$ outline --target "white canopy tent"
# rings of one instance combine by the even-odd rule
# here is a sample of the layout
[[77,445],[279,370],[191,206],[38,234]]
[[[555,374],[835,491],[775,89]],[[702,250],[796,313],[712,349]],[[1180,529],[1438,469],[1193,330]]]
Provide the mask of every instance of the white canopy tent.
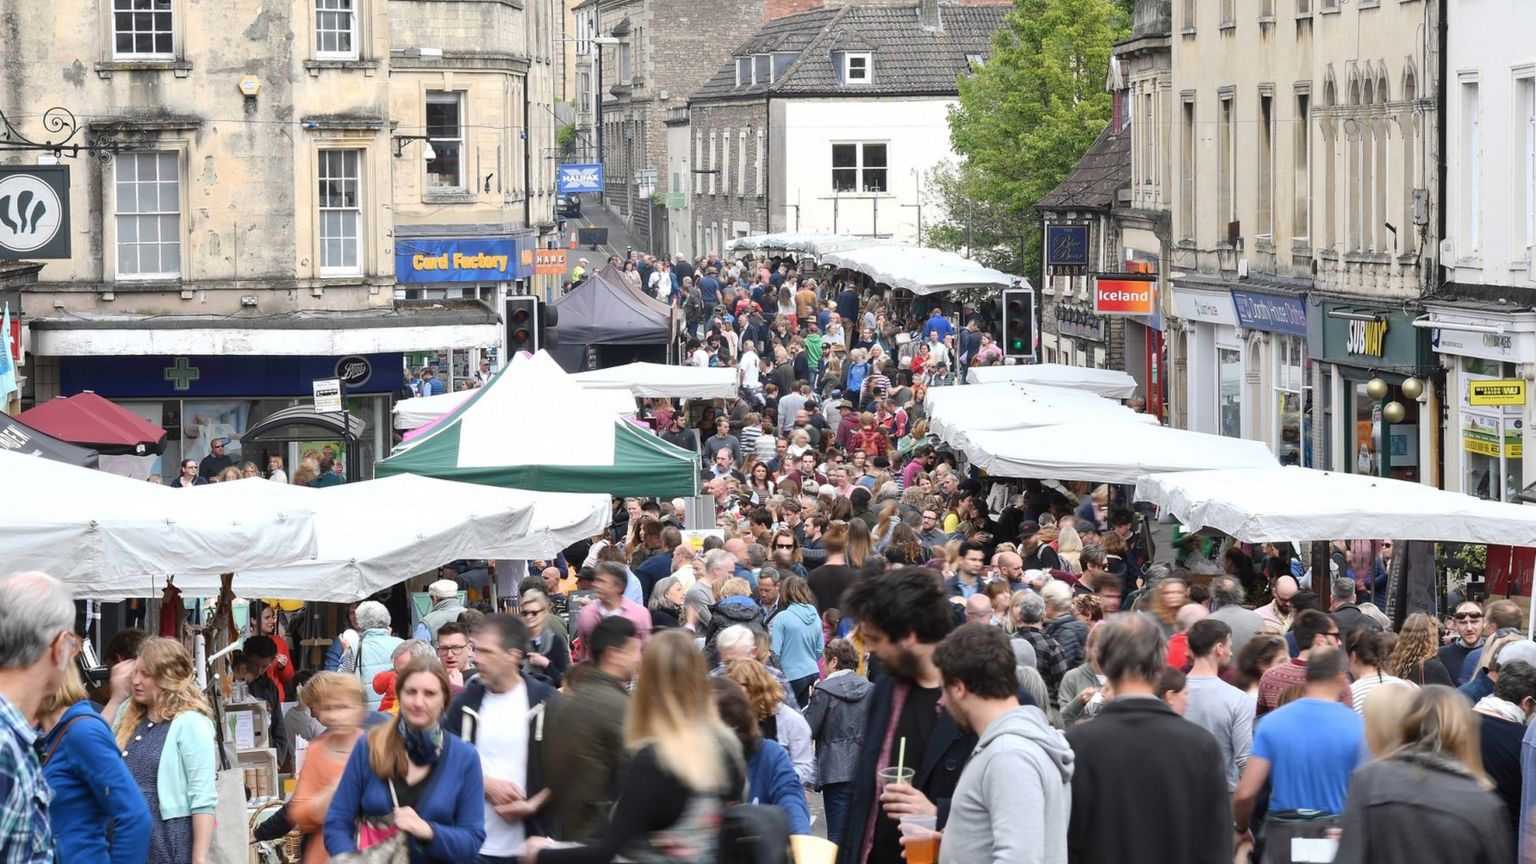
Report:
[[1108,483],[1135,483],[1142,475],[1170,471],[1194,471],[1225,468],[1275,468],[1279,465],[1264,443],[1187,431],[1143,423],[1086,420],[1028,429],[972,432],[967,435],[966,456],[972,463],[991,474],[1002,477],[1092,481]]
[[168,575],[181,585],[194,576],[210,576],[216,585],[219,574],[244,567],[282,564],[315,556],[317,549],[315,517],[309,509],[294,503],[222,501],[208,494],[212,486],[176,489],[0,449],[0,471],[6,495],[0,496],[0,574],[39,569],[67,583],[78,598],[113,596],[158,596]]
[[734,398],[737,394],[735,367],[714,367],[706,368],[637,362],[620,366],[577,373],[573,377],[585,389],[594,390],[628,392],[632,398]]
[[867,245],[818,256],[822,264],[856,271],[865,274],[877,282],[908,290],[919,296],[967,288],[999,289],[1013,287],[1030,287],[1029,281],[985,266],[955,253],[931,248],[893,245],[881,246]]
[[[395,429],[400,430],[409,430],[428,425],[457,410],[485,389],[485,387],[402,400],[397,402],[393,410]],[[624,392],[622,388],[588,386],[589,393],[586,403],[601,406],[604,410],[619,416],[632,415],[637,411],[633,396]],[[674,368],[663,366],[659,368]]]
[[794,253],[818,258],[830,253],[871,246],[909,246],[905,241],[888,238],[872,238],[847,235],[787,232],[782,233],[757,235],[733,239],[727,242],[724,248],[727,253],[763,252]]
[[1003,382],[1015,382],[1085,390],[1111,399],[1126,399],[1135,395],[1138,385],[1133,377],[1122,371],[1052,364],[1024,364],[1026,365],[974,367],[968,371],[969,384],[987,384]]
[[925,403],[929,420],[929,431],[953,447],[966,451],[970,435],[978,432],[1024,429],[1081,421],[1156,424],[1156,417],[1137,413],[1117,402],[1086,392],[1053,387],[1002,384],[956,386],[930,389]]
[[1407,481],[1297,467],[1296,466],[1151,474],[1137,482],[1136,498],[1156,504],[1192,530],[1211,527],[1245,542],[1328,541],[1337,539],[1376,538],[1536,546],[1536,507],[1494,502]]
[[[234,591],[241,596],[271,596],[310,601],[348,602],[360,599],[455,560],[484,558],[519,559],[550,557],[574,541],[601,532],[611,519],[608,496],[590,494],[538,493],[405,475],[315,489],[252,479],[215,485],[208,489],[207,499],[230,504],[302,504],[313,511],[319,540],[315,558],[276,566],[257,566],[235,570]],[[177,579],[177,586],[192,596],[211,596],[219,592],[218,576]],[[145,593],[102,594],[104,600]]]

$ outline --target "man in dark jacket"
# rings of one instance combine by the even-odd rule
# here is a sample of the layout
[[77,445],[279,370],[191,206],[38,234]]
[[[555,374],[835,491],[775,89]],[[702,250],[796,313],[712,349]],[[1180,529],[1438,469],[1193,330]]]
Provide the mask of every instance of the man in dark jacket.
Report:
[[1208,731],[1180,717],[1153,693],[1165,660],[1165,641],[1155,619],[1142,613],[1126,613],[1102,623],[1095,653],[1116,697],[1092,721],[1072,727],[1066,734],[1076,760],[1071,786],[1072,803],[1068,837],[1069,862],[1135,861],[1139,864],[1230,864],[1235,834],[1220,747]]
[[559,701],[559,694],[547,684],[522,676],[521,667],[528,648],[529,631],[521,619],[506,613],[484,618],[472,632],[478,674],[452,702],[442,724],[446,730],[474,746],[479,753],[484,777],[486,838],[478,859],[483,862],[509,862],[520,854],[525,838],[532,835],[555,836],[553,823],[543,809],[550,795],[543,768],[543,744],[547,707]]
[[642,646],[633,623],[619,615],[601,620],[589,639],[588,654],[594,659],[575,668],[568,677],[569,696],[551,706],[546,761],[552,796],[550,811],[563,840],[594,843],[604,832],[626,758],[624,732],[629,702],[626,687],[639,667]]
[[[887,674],[876,683],[868,697],[863,745],[853,774],[837,864],[901,864],[898,822],[903,815],[934,815],[941,831],[948,816],[949,801],[977,737],[962,733],[940,705],[942,679],[931,658],[935,647],[950,631],[953,620],[943,583],[931,569],[909,566],[855,583],[845,598],[845,614],[860,623],[866,646]],[[899,754],[914,772],[908,784],[880,784],[879,769],[897,764]],[[898,752],[904,739],[904,755]]]

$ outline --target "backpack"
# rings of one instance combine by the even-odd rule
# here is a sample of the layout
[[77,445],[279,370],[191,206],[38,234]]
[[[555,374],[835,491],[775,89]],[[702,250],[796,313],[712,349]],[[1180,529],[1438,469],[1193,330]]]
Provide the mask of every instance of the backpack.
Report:
[[718,839],[718,864],[786,864],[789,859],[789,826],[787,814],[778,806],[740,803],[728,805],[723,809]]

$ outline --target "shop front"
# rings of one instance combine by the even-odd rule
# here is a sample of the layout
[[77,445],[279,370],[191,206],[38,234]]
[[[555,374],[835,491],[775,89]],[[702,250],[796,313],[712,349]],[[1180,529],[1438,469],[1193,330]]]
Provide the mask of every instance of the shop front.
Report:
[[1313,406],[1314,421],[1322,423],[1332,457],[1328,466],[1334,470],[1434,483],[1437,457],[1438,397],[1427,381],[1433,370],[1427,331],[1413,326],[1413,318],[1398,309],[1351,303],[1325,302],[1313,308],[1315,349],[1325,399]]
[[1516,496],[1536,475],[1525,463],[1524,431],[1533,420],[1530,380],[1536,365],[1536,314],[1508,314],[1459,303],[1455,308],[1429,306],[1429,343],[1446,372],[1445,488],[1490,500],[1517,501]]
[[[1266,442],[1282,465],[1316,466],[1317,462],[1309,440],[1306,415],[1310,394],[1308,384],[1307,303],[1299,293],[1266,292],[1246,289],[1232,289],[1229,295],[1238,328],[1238,345],[1235,349],[1218,344],[1219,390],[1223,412],[1223,434],[1232,434],[1229,429],[1236,426],[1243,437]],[[1229,392],[1234,379],[1240,381],[1237,404],[1242,416],[1234,421],[1225,414],[1232,400]]]
[[1226,290],[1175,282],[1171,291],[1174,315],[1179,321],[1170,333],[1174,343],[1169,350],[1173,369],[1169,386],[1181,393],[1177,402],[1181,416],[1175,416],[1175,424],[1188,430],[1211,434],[1239,435],[1241,363],[1241,348],[1231,296]]
[[246,432],[259,427],[280,410],[311,405],[316,379],[339,378],[344,382],[346,413],[362,423],[357,464],[364,478],[372,476],[372,465],[391,448],[390,397],[402,386],[403,354],[390,352],[340,356],[204,356],[196,355],[68,356],[58,358],[59,393],[70,394],[90,389],[169,431],[164,455],[102,457],[102,468],[128,476],[174,478],[176,465],[183,459],[203,460],[215,438],[229,440],[225,451],[238,467],[251,462],[265,475],[272,456],[281,457],[290,480],[301,459],[329,455],[346,465],[349,445],[342,435],[317,435],[316,440],[245,442]]
[[481,236],[399,236],[395,247],[396,275],[396,300],[478,300],[498,309],[503,307],[505,295],[528,293],[535,270],[536,237],[530,234]]

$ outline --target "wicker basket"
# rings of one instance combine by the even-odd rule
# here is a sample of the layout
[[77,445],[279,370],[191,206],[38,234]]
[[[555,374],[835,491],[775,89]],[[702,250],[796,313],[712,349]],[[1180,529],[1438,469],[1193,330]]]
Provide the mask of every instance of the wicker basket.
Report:
[[[284,864],[295,864],[302,859],[302,834],[297,831],[291,831],[279,841],[271,845]],[[283,806],[283,802],[274,800],[266,803],[254,810],[249,818],[248,829],[253,832],[255,827],[263,821],[262,816],[269,810]],[[261,859],[253,846],[252,853],[253,864],[261,864]]]

